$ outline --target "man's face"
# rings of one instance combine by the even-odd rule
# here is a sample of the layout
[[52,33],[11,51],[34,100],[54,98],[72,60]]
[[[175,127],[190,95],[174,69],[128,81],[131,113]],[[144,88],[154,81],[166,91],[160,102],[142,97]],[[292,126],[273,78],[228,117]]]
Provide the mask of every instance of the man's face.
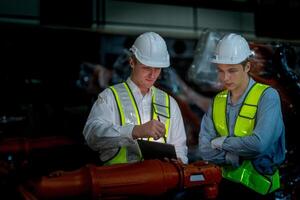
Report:
[[133,81],[141,90],[142,91],[147,91],[152,87],[159,76],[161,71],[161,68],[156,68],[147,66],[141,63],[136,60],[131,59],[130,62],[132,68],[132,72],[131,77]]
[[247,65],[244,67],[240,64],[217,64],[218,74],[218,76],[220,80],[224,85],[225,88],[231,91],[234,90],[238,89],[242,84],[243,86],[244,81],[247,81],[248,72],[250,69],[249,64],[245,64]]

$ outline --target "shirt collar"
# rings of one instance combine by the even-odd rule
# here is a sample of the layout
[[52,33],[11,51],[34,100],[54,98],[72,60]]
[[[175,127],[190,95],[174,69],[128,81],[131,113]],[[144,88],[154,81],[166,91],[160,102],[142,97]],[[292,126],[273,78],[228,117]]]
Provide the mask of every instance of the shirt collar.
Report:
[[[255,83],[255,81],[250,77],[249,76],[249,80],[247,88],[243,94],[239,99],[237,103],[237,104],[241,104],[243,102],[246,95]],[[228,103],[231,104],[232,104],[230,94],[230,92],[227,98],[228,98]]]
[[[134,95],[135,94],[139,94],[143,96],[138,86],[132,81],[130,77],[128,77],[127,81],[126,81],[129,86],[131,89]],[[152,97],[153,85],[145,96],[150,94]]]

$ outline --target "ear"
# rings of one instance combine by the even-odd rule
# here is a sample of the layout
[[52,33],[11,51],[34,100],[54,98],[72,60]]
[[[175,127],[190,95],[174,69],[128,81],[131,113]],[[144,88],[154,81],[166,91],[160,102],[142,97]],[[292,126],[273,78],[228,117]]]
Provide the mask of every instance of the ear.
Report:
[[251,68],[250,62],[247,62],[245,66],[245,72],[247,72],[247,74],[250,70],[250,66]]
[[134,61],[132,57],[129,58],[129,63],[132,69],[134,68]]

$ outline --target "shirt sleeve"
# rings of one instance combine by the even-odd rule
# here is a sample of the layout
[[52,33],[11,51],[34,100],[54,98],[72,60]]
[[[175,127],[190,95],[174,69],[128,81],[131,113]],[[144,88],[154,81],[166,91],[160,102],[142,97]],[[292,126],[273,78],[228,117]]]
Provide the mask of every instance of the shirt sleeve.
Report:
[[279,95],[277,91],[272,88],[268,88],[263,94],[261,98],[258,106],[256,120],[256,124],[252,135],[243,137],[229,137],[225,140],[223,144],[222,149],[229,152],[234,153],[240,156],[251,158],[255,157],[263,153],[268,149],[273,147],[279,139],[279,138],[284,131],[284,127],[281,110],[281,105]]
[[201,122],[201,127],[199,135],[199,152],[202,159],[208,161],[212,162],[216,164],[221,164],[226,163],[225,155],[226,153],[225,151],[217,149],[213,149],[211,146],[211,140],[212,140],[218,136],[215,130],[214,125],[212,119],[212,104],[211,104],[208,110],[204,115]]
[[169,136],[167,140],[167,142],[174,145],[175,147],[176,152],[177,156],[181,159],[183,163],[188,163],[187,152],[186,138],[186,134],[182,117],[181,112],[177,103],[170,95],[171,116],[170,128],[169,132]]
[[125,146],[129,145],[133,143],[132,132],[134,125],[128,125],[122,126],[118,124],[120,124],[119,115],[114,97],[112,92],[109,88],[100,93],[91,110],[84,128],[83,133],[88,145],[94,150],[98,151]]

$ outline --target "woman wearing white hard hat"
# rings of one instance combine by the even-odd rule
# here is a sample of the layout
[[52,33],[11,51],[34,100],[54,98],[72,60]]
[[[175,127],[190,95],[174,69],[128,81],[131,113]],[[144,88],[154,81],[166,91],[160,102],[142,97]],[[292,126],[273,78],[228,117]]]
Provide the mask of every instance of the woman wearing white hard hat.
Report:
[[137,139],[141,139],[173,144],[175,147],[177,158],[184,163],[188,162],[187,156],[186,135],[180,110],[175,100],[165,92],[153,86],[159,76],[162,68],[170,67],[170,60],[169,55],[165,41],[159,34],[152,32],[147,32],[140,35],[135,41],[130,50],[132,54],[129,60],[130,65],[132,69],[131,75],[126,82],[112,86],[100,93],[98,98],[93,106],[83,131],[86,140],[89,146],[100,154],[100,158],[106,165],[136,162],[143,159],[141,152],[137,143]]
[[224,36],[217,45],[212,62],[216,64],[220,81],[224,84],[225,90],[216,95],[212,104],[208,111],[204,116],[202,120],[199,141],[199,145],[200,153],[203,159],[220,165],[222,168],[223,182],[221,185],[220,199],[234,197],[240,199],[265,199],[270,196],[280,187],[280,183],[278,167],[285,160],[285,128],[283,123],[280,98],[278,92],[269,86],[255,82],[248,74],[251,66],[250,60],[252,55],[248,43],[242,36],[232,33]]

